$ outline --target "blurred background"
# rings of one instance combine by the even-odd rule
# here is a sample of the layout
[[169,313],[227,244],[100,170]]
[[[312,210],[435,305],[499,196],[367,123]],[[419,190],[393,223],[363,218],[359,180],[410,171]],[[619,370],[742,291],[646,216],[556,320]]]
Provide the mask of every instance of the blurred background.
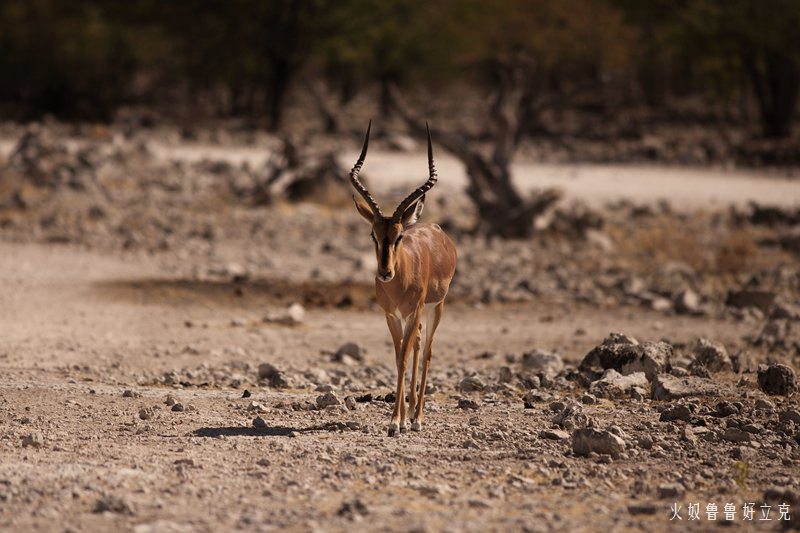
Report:
[[[680,292],[690,289],[723,304],[728,285],[751,283],[754,268],[772,268],[753,283],[797,288],[797,279],[777,273],[797,255],[800,137],[796,124],[800,71],[800,3],[792,0],[732,1],[527,0],[473,1],[182,0],[176,2],[95,0],[5,0],[0,7],[0,229],[10,240],[70,243],[105,249],[162,252],[172,272],[194,276],[243,270],[285,278],[372,281],[370,246],[353,211],[347,173],[356,157],[368,119],[374,119],[373,142],[363,176],[381,202],[394,203],[425,176],[424,121],[431,122],[441,182],[431,196],[425,217],[446,227],[475,257],[461,290],[473,300],[526,300],[544,291],[541,276],[551,276],[555,293],[563,289],[595,302],[608,292],[626,300],[619,279],[567,284],[552,265],[569,263],[589,274],[621,271],[649,277],[644,305],[674,309]],[[539,239],[536,262],[517,250],[492,258],[492,246],[481,239]],[[692,274],[665,287],[655,278],[668,261],[679,261]],[[507,261],[511,280],[493,281],[487,271],[499,261]],[[330,260],[328,269],[318,269],[316,253]]]
[[[179,2],[92,0],[5,0],[0,7],[0,96],[4,118],[31,120],[48,113],[65,120],[111,121],[124,106],[142,105],[181,118],[244,117],[250,126],[276,130],[293,127],[287,112],[303,92],[320,92],[338,112],[331,118],[321,109],[327,130],[335,130],[342,111],[366,93],[378,102],[381,115],[391,114],[389,87],[414,88],[440,100],[458,86],[467,86],[480,95],[501,88],[511,68],[519,68],[526,116],[525,136],[570,135],[634,137],[641,132],[641,121],[742,128],[754,137],[791,138],[800,82],[800,5],[792,0],[675,1],[582,0],[420,1],[232,0],[184,0]],[[571,132],[569,125],[537,120],[537,114],[550,110],[616,118],[620,132],[596,127]]]

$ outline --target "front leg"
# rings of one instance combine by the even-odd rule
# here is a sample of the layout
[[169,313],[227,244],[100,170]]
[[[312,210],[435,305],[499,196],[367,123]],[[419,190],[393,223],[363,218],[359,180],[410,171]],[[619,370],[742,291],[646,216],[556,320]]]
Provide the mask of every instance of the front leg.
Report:
[[[399,363],[402,353],[403,324],[401,319],[394,315],[386,313],[386,320],[392,339],[395,351],[396,364],[398,365],[398,373],[400,372]],[[399,427],[390,425],[388,432],[389,436],[394,436],[397,432]],[[395,404],[396,409],[398,399],[396,397]]]
[[[406,408],[405,391],[405,373],[410,352],[414,345],[419,331],[419,326],[421,318],[421,314],[418,308],[406,322],[402,338],[400,349],[396,351],[396,362],[398,375],[394,409],[388,431],[388,436],[396,436],[399,431],[405,431]],[[390,324],[390,332],[393,326]],[[397,343],[395,340],[395,345],[397,348]],[[393,341],[395,336],[393,332]]]

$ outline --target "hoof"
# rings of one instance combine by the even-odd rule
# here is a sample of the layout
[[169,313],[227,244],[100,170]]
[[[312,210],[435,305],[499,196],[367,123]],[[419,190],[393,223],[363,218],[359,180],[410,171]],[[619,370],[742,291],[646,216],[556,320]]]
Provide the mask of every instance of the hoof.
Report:
[[400,429],[400,433],[406,433],[407,431],[407,427],[405,425],[401,425],[399,429]]
[[418,432],[421,430],[421,426],[420,422],[416,421],[414,421],[411,426],[411,430],[417,432]]
[[398,427],[396,424],[390,424],[390,425],[387,432],[389,437],[395,437],[399,436],[399,432]]

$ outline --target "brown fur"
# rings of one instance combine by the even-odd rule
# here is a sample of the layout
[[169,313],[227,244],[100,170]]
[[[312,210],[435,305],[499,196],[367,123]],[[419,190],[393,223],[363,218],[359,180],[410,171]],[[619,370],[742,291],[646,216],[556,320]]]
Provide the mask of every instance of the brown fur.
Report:
[[[377,261],[376,290],[377,301],[384,311],[394,345],[398,374],[395,406],[389,429],[390,436],[405,429],[406,410],[405,393],[405,374],[410,352],[414,349],[410,403],[412,429],[419,430],[422,422],[427,378],[431,360],[433,335],[442,317],[445,299],[456,267],[457,255],[454,243],[437,224],[415,224],[423,206],[424,196],[409,206],[397,222],[374,212],[365,204],[356,199],[356,207],[361,216],[371,224]],[[421,319],[427,303],[435,306],[428,324],[421,378],[417,389],[417,381],[421,342]]]

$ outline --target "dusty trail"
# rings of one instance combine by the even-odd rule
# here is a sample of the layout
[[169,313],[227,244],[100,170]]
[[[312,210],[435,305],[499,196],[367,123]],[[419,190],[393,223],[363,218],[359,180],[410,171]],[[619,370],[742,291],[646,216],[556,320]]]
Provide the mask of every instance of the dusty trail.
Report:
[[[623,199],[641,203],[650,203],[667,200],[680,210],[720,208],[732,205],[743,205],[750,201],[779,206],[800,206],[800,181],[795,170],[720,169],[706,168],[608,164],[561,164],[518,162],[513,167],[515,181],[522,190],[557,186],[564,190],[568,199],[577,199],[596,207]],[[194,143],[168,144],[150,141],[148,147],[157,159],[194,162],[204,159],[228,162],[237,165],[246,163],[255,168],[262,166],[271,154],[266,148],[249,146],[224,146]],[[425,153],[386,152],[373,147],[365,173],[380,178],[374,180],[375,191],[385,194],[394,188],[405,187],[424,177],[424,169],[419,163],[425,160]],[[441,184],[462,191],[467,182],[463,165],[450,154],[441,151],[435,156]],[[357,151],[344,150],[339,158],[343,168],[349,168],[358,155]],[[8,157],[16,140],[0,140],[0,158]]]

